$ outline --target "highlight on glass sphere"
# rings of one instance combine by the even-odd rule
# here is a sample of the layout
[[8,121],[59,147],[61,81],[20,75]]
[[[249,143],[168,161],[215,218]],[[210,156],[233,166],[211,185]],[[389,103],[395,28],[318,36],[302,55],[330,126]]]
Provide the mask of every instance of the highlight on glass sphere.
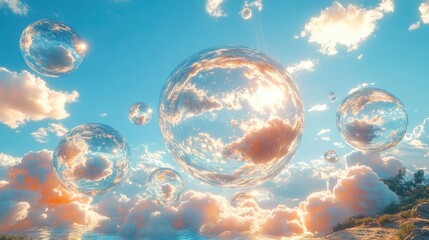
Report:
[[252,16],[252,10],[250,8],[246,7],[244,7],[240,12],[240,16],[245,20],[249,20]]
[[131,155],[128,144],[121,134],[108,125],[96,123],[90,123],[77,126],[64,135],[59,142],[55,150],[53,158],[53,167],[55,175],[61,184],[69,190],[94,196],[112,188],[123,180],[127,175],[131,161]]
[[25,28],[21,35],[20,42],[20,49],[27,65],[35,71],[42,75],[50,77],[58,77],[72,72],[78,69],[84,58],[87,49],[87,45],[73,29],[65,24],[59,21],[43,19],[33,23]]
[[339,159],[339,157],[336,151],[333,150],[329,150],[325,152],[324,157],[325,160],[331,163],[336,163]]
[[304,120],[303,106],[299,92],[294,82],[285,72],[282,66],[270,57],[253,49],[237,47],[219,47],[200,52],[192,56],[179,65],[170,76],[165,84],[160,98],[159,111],[159,123],[164,140],[171,155],[187,173],[198,179],[213,185],[236,188],[253,187],[273,178],[287,165],[294,155],[299,145],[303,128]]
[[402,102],[390,93],[384,90],[375,88],[364,88],[351,93],[344,99],[337,111],[336,117],[337,127],[343,139],[351,146],[359,150],[366,151],[381,151],[396,145],[400,142],[405,135],[408,123],[408,118],[406,110]]
[[152,116],[152,110],[149,106],[142,102],[137,102],[130,107],[129,112],[129,120],[134,124],[139,126],[144,125],[150,121]]
[[184,190],[184,183],[182,177],[175,170],[167,168],[160,168],[153,172],[148,179],[146,183],[146,191],[150,199],[156,203],[161,206],[166,206],[171,205],[177,202],[180,198]]

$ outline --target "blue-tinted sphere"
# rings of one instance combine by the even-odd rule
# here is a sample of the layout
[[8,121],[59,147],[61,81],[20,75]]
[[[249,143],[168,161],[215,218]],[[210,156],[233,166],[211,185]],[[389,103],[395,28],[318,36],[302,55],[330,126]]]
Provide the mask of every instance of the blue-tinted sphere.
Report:
[[153,172],[148,179],[146,183],[146,191],[150,199],[159,205],[164,206],[171,205],[177,202],[180,198],[184,190],[184,183],[182,178],[177,172],[172,169],[166,168],[162,168]]
[[55,150],[53,158],[53,166],[54,172],[60,183],[69,190],[79,192],[90,195],[96,195],[112,188],[126,177],[131,163],[131,155],[128,144],[121,134],[111,127],[107,125],[94,123],[77,126],[64,135],[59,142]]
[[75,71],[83,61],[87,47],[85,43],[72,28],[58,21],[44,19],[33,23],[26,27],[22,33],[20,40],[20,46],[21,52],[27,64],[35,71],[45,76],[52,77],[58,77]]
[[130,107],[129,112],[129,120],[134,124],[139,126],[147,124],[151,119],[152,115],[152,110],[149,106],[142,102],[137,102]]
[[290,77],[276,61],[264,54],[248,48],[221,47],[203,51],[192,56],[179,65],[168,78],[160,97],[159,122],[162,134],[170,153],[183,169],[191,175],[210,184],[238,188],[256,186],[274,177],[287,165],[294,155],[300,142],[304,119],[303,106],[297,87]]
[[405,108],[401,101],[387,91],[375,88],[364,88],[353,92],[346,97],[337,110],[336,119],[338,130],[345,141],[351,146],[362,151],[381,151],[396,145],[401,141],[405,134],[407,129],[408,121],[407,113]]

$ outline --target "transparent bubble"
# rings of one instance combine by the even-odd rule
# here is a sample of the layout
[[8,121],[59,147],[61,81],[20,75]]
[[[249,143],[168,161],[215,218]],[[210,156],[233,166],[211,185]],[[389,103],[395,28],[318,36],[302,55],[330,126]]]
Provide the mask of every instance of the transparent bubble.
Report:
[[332,102],[335,102],[337,99],[334,92],[329,92],[327,98],[328,96],[328,100]]
[[183,169],[191,175],[210,184],[228,187],[249,187],[258,185],[276,176],[291,160],[299,145],[303,128],[304,115],[302,102],[296,85],[275,60],[259,52],[246,48],[220,47],[203,51],[192,56],[179,65],[170,76],[165,85],[160,98],[159,121],[162,134],[170,153]]
[[341,135],[349,145],[359,150],[366,151],[380,151],[394,146],[401,141],[406,132],[408,121],[407,113],[403,104],[393,95],[383,90],[374,88],[363,88],[348,95],[343,101],[337,111],[337,126]]
[[166,168],[160,168],[152,173],[148,179],[146,183],[146,190],[151,200],[155,202],[159,205],[164,206],[170,205],[176,203],[180,198],[183,192],[184,188],[184,183],[182,178],[177,172],[172,169]]
[[240,12],[241,17],[245,20],[247,20],[251,18],[252,16],[252,10],[250,8],[246,7],[244,7]]
[[257,205],[258,203],[258,201],[255,195],[251,192],[239,192],[233,196],[230,202],[230,205],[234,207],[253,207]]
[[329,150],[325,152],[324,156],[325,160],[331,163],[336,163],[339,159],[339,157],[336,151],[332,150]]
[[152,116],[152,110],[149,106],[142,102],[137,102],[130,107],[129,112],[129,120],[134,124],[139,126],[144,125],[150,121]]
[[123,180],[127,175],[131,161],[131,156],[128,144],[121,134],[111,127],[103,124],[92,123],[80,125],[74,128],[62,137],[57,146],[54,153],[53,164],[54,172],[61,184],[68,189],[93,196],[110,189]]
[[33,23],[26,27],[22,33],[20,40],[20,46],[21,52],[27,64],[35,71],[45,76],[52,77],[58,77],[72,72],[77,69],[83,60],[87,47],[85,43],[72,28],[58,21],[44,19]]

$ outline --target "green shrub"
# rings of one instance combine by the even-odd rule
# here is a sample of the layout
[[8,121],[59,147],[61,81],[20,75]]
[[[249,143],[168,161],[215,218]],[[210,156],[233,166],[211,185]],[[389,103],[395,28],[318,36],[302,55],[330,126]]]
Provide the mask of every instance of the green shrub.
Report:
[[383,215],[378,218],[378,222],[381,224],[389,222],[393,221],[392,220],[392,215],[388,214],[384,214],[386,215]]
[[413,215],[411,210],[404,210],[406,211],[401,211],[400,214],[401,218],[405,219],[407,218],[414,217],[411,215]]
[[404,240],[415,228],[415,226],[411,223],[407,224],[405,224],[400,226],[400,228],[397,233],[397,237],[398,236],[400,240]]

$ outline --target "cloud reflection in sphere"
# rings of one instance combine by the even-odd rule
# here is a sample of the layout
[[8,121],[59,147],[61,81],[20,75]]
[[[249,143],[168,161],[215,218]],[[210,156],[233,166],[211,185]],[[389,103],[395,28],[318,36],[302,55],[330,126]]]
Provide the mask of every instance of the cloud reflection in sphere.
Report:
[[129,120],[134,124],[139,126],[144,125],[150,121],[152,116],[152,110],[149,106],[142,102],[137,102],[130,107],[129,112]]
[[336,163],[339,159],[339,157],[336,151],[332,150],[329,150],[325,152],[324,156],[325,160],[331,163]]
[[264,54],[248,48],[220,47],[200,52],[192,56],[179,65],[170,76],[165,85],[160,98],[159,121],[162,134],[170,153],[185,171],[196,178],[214,185],[239,188],[256,186],[274,177],[287,165],[294,155],[300,142],[304,118],[302,101],[296,85],[276,61]]
[[166,168],[160,168],[152,173],[148,179],[146,183],[146,191],[150,199],[156,203],[161,206],[166,206],[171,205],[177,202],[180,198],[183,192],[184,188],[184,183],[182,178],[177,172],[172,169]]
[[61,184],[69,190],[79,192],[93,196],[112,188],[126,177],[131,163],[131,155],[128,144],[121,134],[111,127],[107,125],[94,123],[77,126],[64,135],[59,142],[54,152],[53,165],[55,175]]
[[256,205],[258,202],[257,197],[251,192],[238,192],[240,193],[236,193],[232,198],[230,202],[230,205],[234,207],[255,207],[255,203]]
[[407,111],[401,101],[387,91],[375,88],[364,88],[353,92],[344,99],[337,111],[337,127],[344,140],[351,146],[362,151],[381,151],[396,145],[400,142],[405,135],[408,123]]
[[75,31],[70,27],[59,21],[49,20],[44,19],[33,23],[26,27],[22,33],[20,40],[20,46],[21,52],[27,64],[35,71],[45,76],[52,77],[58,77],[72,72],[77,69],[82,62],[84,58],[87,46]]

